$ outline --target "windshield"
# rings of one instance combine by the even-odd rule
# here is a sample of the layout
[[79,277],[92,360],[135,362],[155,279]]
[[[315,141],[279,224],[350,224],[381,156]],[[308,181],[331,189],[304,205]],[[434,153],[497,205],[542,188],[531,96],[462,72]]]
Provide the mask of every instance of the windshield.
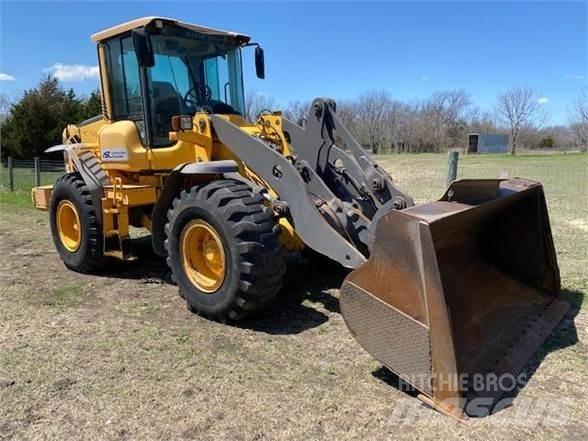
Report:
[[168,133],[171,129],[171,119],[174,115],[193,114],[197,111],[204,110],[215,113],[243,113],[243,94],[240,49],[224,37],[211,35],[205,35],[168,25],[158,34],[151,34],[151,43],[154,53],[155,65],[148,69],[148,88],[151,107],[153,134],[153,142],[156,146],[169,144]]

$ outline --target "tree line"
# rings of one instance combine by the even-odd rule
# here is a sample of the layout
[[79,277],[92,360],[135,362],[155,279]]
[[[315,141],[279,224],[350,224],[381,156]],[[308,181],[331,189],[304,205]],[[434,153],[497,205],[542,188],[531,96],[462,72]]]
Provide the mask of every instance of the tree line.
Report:
[[25,91],[21,99],[13,103],[4,95],[0,96],[0,137],[2,157],[10,156],[23,159],[29,159],[35,156],[41,156],[44,150],[53,145],[60,144],[62,132],[66,125],[82,121],[102,113],[101,96],[98,90],[94,91],[87,96],[78,96],[73,89],[65,90],[56,78],[47,77],[35,88]]
[[[337,112],[355,137],[364,147],[375,153],[408,153],[437,152],[466,147],[468,133],[499,133],[509,135],[511,153],[515,154],[518,148],[530,149],[541,148],[586,150],[588,143],[588,91],[582,88],[580,95],[569,110],[569,120],[567,125],[548,125],[549,116],[539,94],[532,87],[518,86],[499,95],[492,111],[483,111],[473,103],[469,94],[462,89],[435,92],[427,99],[405,102],[395,99],[386,90],[372,90],[362,93],[355,99],[337,101]],[[259,112],[281,108],[271,96],[250,92],[246,99],[246,113],[249,119],[254,119]],[[303,123],[311,102],[294,101],[282,108],[285,116],[295,122]]]
[[[548,125],[549,117],[536,90],[527,86],[518,86],[499,95],[492,111],[483,111],[473,103],[470,95],[462,89],[435,92],[426,99],[404,102],[396,99],[386,90],[368,90],[353,100],[337,100],[337,112],[355,137],[365,148],[375,153],[407,153],[438,152],[466,146],[468,133],[503,133],[509,135],[511,154],[521,148],[528,149],[541,148],[586,150],[588,143],[588,90],[584,88],[569,109],[568,125]],[[12,102],[0,93],[0,133],[1,155],[28,158],[41,155],[46,148],[61,142],[61,133],[67,124],[76,123],[101,113],[101,97],[98,89],[87,96],[78,96],[73,89],[65,90],[56,78],[47,77],[37,87],[26,91],[18,101]],[[245,100],[245,116],[253,122],[261,112],[280,110],[292,121],[303,123],[311,101],[293,101],[281,107],[273,97],[250,91]]]

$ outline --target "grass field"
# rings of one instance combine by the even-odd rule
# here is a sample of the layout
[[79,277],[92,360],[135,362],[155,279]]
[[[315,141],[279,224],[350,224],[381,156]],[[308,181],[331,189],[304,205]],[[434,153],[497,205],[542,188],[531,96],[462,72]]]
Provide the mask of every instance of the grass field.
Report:
[[[459,177],[496,177],[500,171],[544,182],[566,299],[573,305],[570,312],[527,367],[529,383],[517,393],[513,406],[464,426],[421,405],[416,398],[398,389],[396,378],[363,351],[347,331],[338,309],[338,292],[344,273],[333,266],[327,273],[301,262],[291,264],[280,300],[267,314],[236,326],[216,324],[190,314],[171,283],[165,263],[150,253],[148,237],[135,240],[139,261],[115,265],[102,275],[80,275],[66,270],[56,254],[50,236],[47,214],[33,210],[25,183],[19,193],[0,192],[0,434],[0,439],[50,439],[69,440],[118,439],[272,440],[293,439],[367,439],[371,440],[414,439],[478,440],[499,439],[584,439],[588,431],[588,410],[584,404],[588,390],[588,312],[583,300],[588,289],[588,154],[532,156],[470,156],[460,158]],[[446,155],[403,155],[379,157],[380,164],[391,173],[398,185],[421,202],[439,197],[445,189]]]

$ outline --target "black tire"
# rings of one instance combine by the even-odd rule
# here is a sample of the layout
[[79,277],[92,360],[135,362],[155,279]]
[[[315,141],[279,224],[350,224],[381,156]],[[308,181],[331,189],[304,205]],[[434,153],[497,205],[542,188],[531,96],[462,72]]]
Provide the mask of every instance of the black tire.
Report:
[[[286,268],[283,256],[283,248],[278,239],[279,227],[273,220],[271,211],[263,203],[263,199],[259,194],[255,195],[248,185],[237,180],[221,179],[183,190],[168,212],[168,222],[165,227],[167,257],[167,262],[172,272],[172,278],[177,283],[181,297],[186,299],[189,309],[193,312],[208,318],[223,322],[239,320],[270,305],[282,287],[282,278]],[[183,268],[180,244],[181,233],[188,223],[199,219],[207,223],[215,229],[221,240],[225,254],[226,269],[224,279],[218,289],[211,293],[202,292],[190,279]]]
[[[78,272],[87,273],[92,272],[102,267],[104,263],[104,257],[102,253],[103,239],[101,227],[99,224],[89,191],[79,173],[75,172],[63,176],[58,179],[53,189],[50,205],[50,223],[52,235],[56,248],[64,264],[70,269]],[[62,201],[70,201],[77,212],[81,226],[80,242],[78,248],[73,252],[68,250],[60,238],[57,223],[57,208]]]

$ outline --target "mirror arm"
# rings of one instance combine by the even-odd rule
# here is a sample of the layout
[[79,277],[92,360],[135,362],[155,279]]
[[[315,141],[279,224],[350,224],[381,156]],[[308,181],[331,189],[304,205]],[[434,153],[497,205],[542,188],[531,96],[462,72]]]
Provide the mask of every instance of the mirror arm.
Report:
[[256,46],[255,53],[255,61],[256,73],[257,77],[261,79],[265,79],[265,69],[264,52],[259,43],[252,42],[254,43],[249,43],[244,46]]

